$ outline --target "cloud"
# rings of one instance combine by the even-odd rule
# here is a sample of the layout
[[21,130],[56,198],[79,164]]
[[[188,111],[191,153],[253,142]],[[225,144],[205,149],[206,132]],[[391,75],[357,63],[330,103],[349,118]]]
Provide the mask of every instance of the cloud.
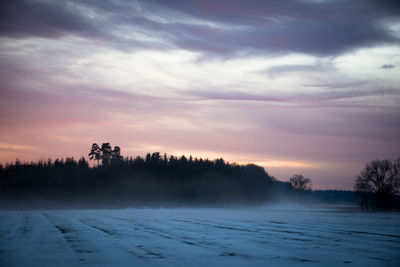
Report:
[[[283,103],[289,100],[281,96],[274,96],[258,95],[235,91],[222,92],[214,91],[206,91],[202,90],[200,91],[192,90],[188,92],[189,98],[195,101],[207,101],[211,100],[228,101],[247,101],[268,102],[272,102]],[[190,98],[191,95],[195,99]]]
[[[6,0],[0,2],[0,36],[4,37],[19,38],[39,37],[49,39],[59,39],[65,37],[77,37],[97,42],[98,45],[112,48],[124,51],[131,51],[137,49],[159,49],[164,48],[155,42],[147,41],[136,38],[129,37],[126,33],[117,29],[125,24],[118,24],[118,21],[113,21],[112,11],[118,11],[112,4],[108,5],[96,1],[101,9],[96,11],[93,6],[86,6],[81,3],[72,1],[51,1],[29,0]],[[140,12],[136,10],[129,10],[136,14]],[[135,26],[134,21],[131,26]]]
[[398,36],[393,36],[390,30],[380,23],[383,18],[392,18],[397,14],[395,10],[388,8],[389,4],[375,1],[358,1],[350,3],[346,1],[323,1],[319,2],[291,1],[229,1],[148,1],[146,6],[155,10],[160,10],[159,15],[166,10],[182,18],[190,17],[202,21],[210,22],[220,27],[211,27],[207,25],[198,25],[196,30],[189,27],[180,27],[174,24],[170,25],[172,31],[180,33],[179,37],[175,35],[177,44],[184,48],[202,51],[234,54],[246,52],[255,53],[275,53],[300,52],[323,56],[342,53],[355,48],[385,43],[398,43]]
[[[208,101],[212,100],[227,101],[263,102],[278,105],[292,105],[306,107],[345,107],[350,105],[342,100],[354,100],[349,104],[355,108],[358,106],[371,107],[378,106],[384,108],[385,106],[371,102],[366,104],[362,99],[358,103],[357,98],[365,98],[379,96],[389,96],[400,98],[400,90],[396,89],[368,89],[354,87],[356,88],[335,89],[313,92],[306,92],[300,93],[293,92],[289,94],[281,93],[277,94],[271,93],[262,95],[236,91],[230,91],[222,92],[202,90],[200,91],[192,90],[187,93],[190,101]],[[387,108],[391,108],[392,106],[388,104]],[[326,86],[334,86],[330,84]],[[340,83],[336,86],[340,87]]]
[[395,68],[395,66],[391,64],[385,64],[380,67],[382,69],[391,69]]
[[6,0],[1,2],[0,7],[1,12],[0,25],[0,34],[3,36],[20,37],[27,36],[37,36],[47,38],[51,38],[58,37],[69,34],[73,34],[94,37],[102,32],[98,29],[85,18],[84,14],[74,12],[66,3],[61,1],[57,2],[33,1],[27,0]]
[[10,144],[0,142],[0,151],[11,152],[22,152],[34,150],[39,150],[39,148],[31,146],[20,145]]
[[294,73],[315,72],[329,72],[335,69],[334,68],[331,64],[292,64],[290,65],[277,65],[267,68],[265,72],[271,77],[273,77],[289,73]]
[[138,49],[172,49],[176,47],[187,50],[196,51],[209,56],[229,57],[247,54],[271,54],[296,52],[324,56],[335,55],[359,48],[383,44],[399,44],[399,38],[382,21],[386,19],[395,19],[399,9],[391,8],[394,4],[390,1],[313,1],[225,1],[156,1],[87,1],[83,2],[73,1],[52,2],[42,1],[1,1],[0,35],[18,37],[25,36],[38,36],[46,38],[57,38],[69,35],[75,35],[83,38],[100,40],[102,45],[124,51]]

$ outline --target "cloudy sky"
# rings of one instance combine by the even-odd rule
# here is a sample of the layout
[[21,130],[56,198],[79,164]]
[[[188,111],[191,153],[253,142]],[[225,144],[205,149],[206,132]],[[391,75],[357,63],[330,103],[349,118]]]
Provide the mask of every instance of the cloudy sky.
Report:
[[0,1],[0,162],[4,164],[18,159],[27,161],[59,157],[87,155],[92,142],[107,142],[121,147],[123,156],[134,156],[155,151],[177,155],[189,155],[213,158],[222,157],[231,162],[259,164],[279,180],[287,180],[291,174],[301,173],[311,178],[315,188],[351,189],[356,175],[367,161],[379,158],[398,158],[400,154],[400,6],[396,1],[370,0],[228,1],[213,0],[85,1],[4,1]]

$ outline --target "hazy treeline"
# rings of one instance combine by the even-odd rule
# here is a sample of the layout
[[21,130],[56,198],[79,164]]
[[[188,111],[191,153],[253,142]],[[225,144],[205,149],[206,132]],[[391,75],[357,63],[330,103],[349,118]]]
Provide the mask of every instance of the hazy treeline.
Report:
[[[274,178],[268,175],[263,168],[253,165],[239,165],[227,163],[222,159],[214,160],[168,156],[156,152],[142,157],[120,159],[104,164],[90,167],[88,162],[83,158],[77,160],[70,158],[26,163],[16,162],[1,168],[0,190],[3,197],[13,198],[20,201],[24,199],[62,200],[74,202],[83,200],[108,203],[153,203],[160,202],[176,204],[181,203],[195,204],[200,203],[210,204],[227,203],[241,203],[248,204],[264,202],[274,194]],[[278,183],[280,187],[290,190],[290,184]]]
[[304,201],[315,201],[328,204],[332,203],[343,204],[347,204],[351,203],[354,204],[358,204],[360,200],[360,195],[357,193],[353,191],[339,190],[311,190],[305,194],[304,197]]
[[278,181],[271,176],[261,167],[252,164],[246,165],[231,164],[221,159],[212,160],[197,158],[168,156],[155,152],[144,157],[128,158],[119,157],[104,164],[96,164],[90,168],[88,161],[83,157],[78,160],[71,158],[25,163],[17,161],[0,168],[0,190],[3,208],[17,203],[21,206],[27,206],[42,202],[56,206],[60,204],[67,206],[74,207],[78,205],[90,207],[100,207],[140,205],[242,205],[256,205],[283,198],[287,199],[298,200],[299,194],[305,199],[326,201],[339,201],[356,202],[354,193],[350,192],[344,193],[340,191],[316,191],[298,192],[294,190],[289,182]]

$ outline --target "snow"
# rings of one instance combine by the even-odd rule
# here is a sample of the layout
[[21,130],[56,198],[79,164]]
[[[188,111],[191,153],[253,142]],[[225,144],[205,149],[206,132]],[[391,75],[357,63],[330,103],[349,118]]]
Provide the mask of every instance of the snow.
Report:
[[270,208],[266,207],[255,209],[150,209],[94,210],[0,211],[0,266],[203,266],[340,266],[400,266],[400,213],[361,212],[354,209],[336,208],[313,208],[289,207]]

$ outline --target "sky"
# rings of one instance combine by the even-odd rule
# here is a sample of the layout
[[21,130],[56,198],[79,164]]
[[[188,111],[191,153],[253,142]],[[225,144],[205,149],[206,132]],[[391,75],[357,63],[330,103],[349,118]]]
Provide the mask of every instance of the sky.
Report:
[[87,156],[92,143],[110,142],[112,146],[120,146],[122,156],[143,156],[148,151],[213,159],[221,157],[230,162],[256,164],[264,167],[269,174],[284,181],[294,174],[300,173],[310,178],[315,189],[352,189],[356,176],[369,160],[388,158],[393,159],[400,157],[400,5],[397,1],[375,0],[301,0],[297,1],[239,0],[224,1],[216,0],[78,1],[38,1],[2,0],[0,4],[0,162],[45,160],[50,157]]

